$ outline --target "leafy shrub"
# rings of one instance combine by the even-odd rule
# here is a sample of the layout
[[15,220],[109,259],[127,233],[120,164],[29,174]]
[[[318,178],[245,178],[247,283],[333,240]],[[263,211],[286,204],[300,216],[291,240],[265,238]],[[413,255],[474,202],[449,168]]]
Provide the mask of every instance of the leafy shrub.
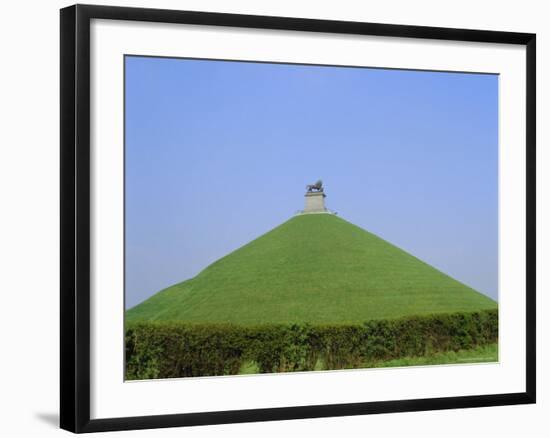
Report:
[[313,370],[319,362],[326,369],[358,368],[374,362],[412,356],[422,356],[440,352],[467,349],[496,342],[498,338],[498,310],[486,310],[481,312],[444,314],[403,318],[391,320],[374,320],[359,324],[312,325],[306,324],[249,326],[225,324],[189,324],[178,322],[133,322],[126,327],[126,378],[130,380],[196,376],[230,375],[238,373],[244,363],[251,361],[256,363],[261,373]]

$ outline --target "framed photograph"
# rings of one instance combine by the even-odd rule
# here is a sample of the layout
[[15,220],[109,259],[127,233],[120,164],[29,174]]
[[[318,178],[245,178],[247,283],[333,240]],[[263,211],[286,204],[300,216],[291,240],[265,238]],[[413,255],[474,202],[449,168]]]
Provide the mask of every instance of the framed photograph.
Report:
[[535,34],[166,10],[75,5],[61,10],[61,427],[74,432],[87,432],[535,403]]

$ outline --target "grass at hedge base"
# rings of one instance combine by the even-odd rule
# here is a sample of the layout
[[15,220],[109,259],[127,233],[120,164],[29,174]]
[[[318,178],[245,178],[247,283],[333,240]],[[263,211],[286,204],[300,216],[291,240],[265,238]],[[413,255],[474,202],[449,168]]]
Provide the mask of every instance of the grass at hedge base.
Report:
[[408,357],[386,361],[371,363],[373,364],[366,364],[366,367],[394,367],[409,366],[453,364],[468,363],[477,363],[494,362],[498,361],[498,344],[494,343],[475,347],[471,349],[454,351],[440,352],[432,355],[420,357]]
[[413,357],[429,357],[438,353],[465,350],[496,343],[498,338],[498,310],[485,310],[480,312],[441,314],[386,320],[375,320],[353,325],[310,325],[306,324],[243,326],[227,324],[193,324],[177,322],[139,322],[129,323],[126,328],[126,380],[227,375],[238,374],[248,362],[254,362],[259,373],[317,370],[320,363],[328,370],[351,368],[362,368],[367,364]]
[[[407,366],[415,366],[438,365],[450,364],[473,363],[485,363],[498,361],[498,343],[474,347],[470,349],[463,349],[456,351],[452,351],[438,352],[423,356],[415,356],[396,359],[375,361],[362,363],[360,368],[402,367]],[[241,374],[257,374],[259,370],[256,362],[245,362],[238,373]],[[316,365],[314,370],[323,370],[326,368],[320,359]]]

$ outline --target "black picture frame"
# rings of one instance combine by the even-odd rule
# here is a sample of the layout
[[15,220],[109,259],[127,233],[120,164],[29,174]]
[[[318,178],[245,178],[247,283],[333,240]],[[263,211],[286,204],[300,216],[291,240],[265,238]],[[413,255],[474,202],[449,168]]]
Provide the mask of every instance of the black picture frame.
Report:
[[[536,34],[490,31],[293,18],[103,6],[75,5],[60,10],[60,60],[61,200],[61,213],[60,362],[60,427],[76,433],[184,426],[371,414],[536,403],[535,299],[536,213],[535,197],[536,123]],[[526,288],[526,392],[405,400],[260,409],[115,418],[90,419],[90,124],[90,23],[91,19],[124,20],[163,23],[173,23],[330,33],[513,44],[526,46],[526,161],[527,167]]]

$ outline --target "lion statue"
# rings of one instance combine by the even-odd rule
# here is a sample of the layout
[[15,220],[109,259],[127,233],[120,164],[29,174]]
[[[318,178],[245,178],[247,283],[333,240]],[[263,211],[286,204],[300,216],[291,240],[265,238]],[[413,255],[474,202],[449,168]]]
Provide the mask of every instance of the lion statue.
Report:
[[318,180],[313,184],[306,185],[306,188],[308,192],[312,192],[314,191],[321,192],[323,191],[322,180]]

